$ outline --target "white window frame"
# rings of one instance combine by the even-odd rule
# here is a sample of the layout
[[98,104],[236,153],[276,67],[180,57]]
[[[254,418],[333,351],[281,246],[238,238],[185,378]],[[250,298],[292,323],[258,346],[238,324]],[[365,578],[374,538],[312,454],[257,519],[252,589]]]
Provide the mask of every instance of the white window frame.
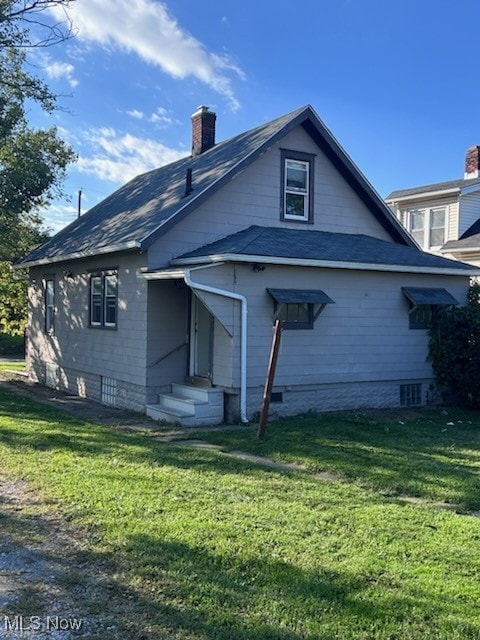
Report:
[[[103,312],[104,326],[109,327],[117,327],[117,312],[118,290],[118,277],[116,273],[112,273],[104,275],[103,280]],[[107,300],[114,298],[115,308],[115,320],[113,323],[107,321]],[[113,296],[108,294],[108,288],[107,281],[112,278],[116,279],[115,280],[115,293]]]
[[[438,205],[440,206],[422,207],[408,209],[406,213],[407,215],[407,228],[410,234],[415,238],[412,227],[413,218],[415,213],[419,213],[423,214],[423,241],[420,245],[423,250],[428,251],[440,249],[446,241],[448,210],[448,206],[444,205]],[[444,211],[443,241],[439,244],[431,245],[431,236],[433,229],[432,225],[433,219],[433,214],[440,211]],[[441,227],[434,227],[437,229],[441,229]]]
[[[314,213],[314,184],[315,168],[314,164],[315,158],[314,154],[288,149],[280,149],[281,155],[281,164],[280,215],[280,220],[287,222],[297,222],[301,224],[309,224],[313,223]],[[303,167],[306,175],[306,183],[304,187],[296,187],[292,185],[288,186],[288,177],[289,163],[294,163]],[[295,215],[287,213],[287,195],[299,196],[303,198],[303,215]]]
[[[308,221],[309,217],[309,198],[310,162],[303,160],[299,160],[291,158],[285,158],[285,164],[284,169],[285,173],[284,196],[284,219]],[[306,187],[301,189],[290,186],[288,186],[288,179],[289,163],[293,163],[303,166],[306,178]],[[290,214],[287,213],[287,195],[303,196],[303,215],[301,216]]]

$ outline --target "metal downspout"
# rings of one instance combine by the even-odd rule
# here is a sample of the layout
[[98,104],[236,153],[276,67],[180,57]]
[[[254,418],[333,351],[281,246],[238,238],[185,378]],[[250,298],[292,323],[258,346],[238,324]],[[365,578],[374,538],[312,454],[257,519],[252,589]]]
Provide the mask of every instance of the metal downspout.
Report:
[[240,301],[241,305],[241,358],[240,367],[241,371],[240,392],[240,415],[242,423],[248,423],[247,412],[246,392],[247,388],[247,301],[246,297],[240,294],[195,282],[191,281],[190,271],[185,271],[184,276],[185,283],[191,288]]

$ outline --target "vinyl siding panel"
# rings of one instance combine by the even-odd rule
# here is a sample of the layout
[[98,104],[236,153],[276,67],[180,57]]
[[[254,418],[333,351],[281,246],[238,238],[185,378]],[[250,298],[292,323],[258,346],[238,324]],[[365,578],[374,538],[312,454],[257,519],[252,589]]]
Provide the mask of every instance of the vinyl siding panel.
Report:
[[[146,354],[146,315],[147,307],[146,284],[137,280],[137,269],[145,265],[144,257],[136,255],[113,255],[109,256],[31,269],[29,295],[30,318],[29,329],[29,365],[32,370],[39,370],[47,364],[57,365],[60,377],[66,369],[84,374],[110,377],[123,382],[144,387],[146,382],[145,360]],[[118,267],[118,316],[116,329],[106,329],[89,326],[89,270],[100,269]],[[46,276],[55,278],[55,331],[53,335],[47,335],[44,330],[45,324],[43,290],[43,281]],[[61,385],[71,388],[68,375],[64,372]],[[68,270],[74,274],[73,280],[65,276]],[[79,389],[70,389],[76,393]]]
[[[460,302],[465,302],[468,283],[466,277],[439,278],[435,276],[346,271],[330,269],[292,268],[267,265],[264,272],[254,273],[250,267],[242,265],[226,265],[217,269],[203,272],[202,279],[207,279],[215,272],[217,279],[223,271],[225,288],[229,282],[234,290],[248,297],[248,388],[262,387],[265,379],[271,343],[274,303],[266,288],[320,288],[336,302],[327,306],[315,322],[313,330],[284,330],[275,384],[286,388],[310,385],[398,380],[432,379],[432,371],[427,359],[428,338],[426,330],[410,330],[408,316],[409,305],[401,291],[401,286],[445,286]],[[233,385],[239,386],[239,348],[234,350]],[[239,324],[233,335],[235,347],[239,345]]]
[[408,203],[394,204],[392,207],[396,216],[400,221],[404,227],[408,229],[408,211],[415,209],[426,209],[446,207],[446,220],[445,241],[458,239],[459,211],[459,203],[457,197],[449,197],[447,198],[442,198],[415,200],[408,201]]
[[[252,225],[310,229],[346,233],[362,233],[387,240],[391,238],[304,130],[299,128],[289,134],[230,182],[157,241],[149,250],[149,267],[154,268],[166,266],[171,259],[191,250],[237,232]],[[314,215],[313,224],[280,220],[281,178],[281,148],[315,154],[314,199]]]
[[480,192],[478,192],[468,194],[461,197],[459,209],[460,210],[459,219],[459,236],[455,238],[448,238],[451,239],[457,239],[472,225],[480,218]]

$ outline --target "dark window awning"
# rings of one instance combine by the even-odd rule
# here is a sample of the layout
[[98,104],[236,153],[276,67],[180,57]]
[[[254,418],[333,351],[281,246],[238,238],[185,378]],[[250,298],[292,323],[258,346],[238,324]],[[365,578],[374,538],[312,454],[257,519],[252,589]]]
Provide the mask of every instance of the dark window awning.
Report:
[[458,305],[459,303],[445,288],[430,288],[408,287],[402,287],[402,292],[406,297],[414,306],[427,305],[434,305],[443,306]]
[[274,289],[268,288],[267,290],[277,303],[285,303],[300,304],[304,303],[313,304],[323,304],[335,303],[325,292],[319,290],[293,289]]

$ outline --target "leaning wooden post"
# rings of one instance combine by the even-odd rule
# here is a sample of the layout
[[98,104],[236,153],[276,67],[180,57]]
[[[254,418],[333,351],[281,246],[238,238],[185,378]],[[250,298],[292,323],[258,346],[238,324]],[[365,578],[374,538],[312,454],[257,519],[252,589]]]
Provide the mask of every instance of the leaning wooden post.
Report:
[[277,319],[274,326],[274,331],[266,380],[263,397],[262,407],[259,421],[258,432],[258,438],[263,439],[265,432],[269,409],[271,396],[279,350],[280,346],[282,326],[281,320]]

